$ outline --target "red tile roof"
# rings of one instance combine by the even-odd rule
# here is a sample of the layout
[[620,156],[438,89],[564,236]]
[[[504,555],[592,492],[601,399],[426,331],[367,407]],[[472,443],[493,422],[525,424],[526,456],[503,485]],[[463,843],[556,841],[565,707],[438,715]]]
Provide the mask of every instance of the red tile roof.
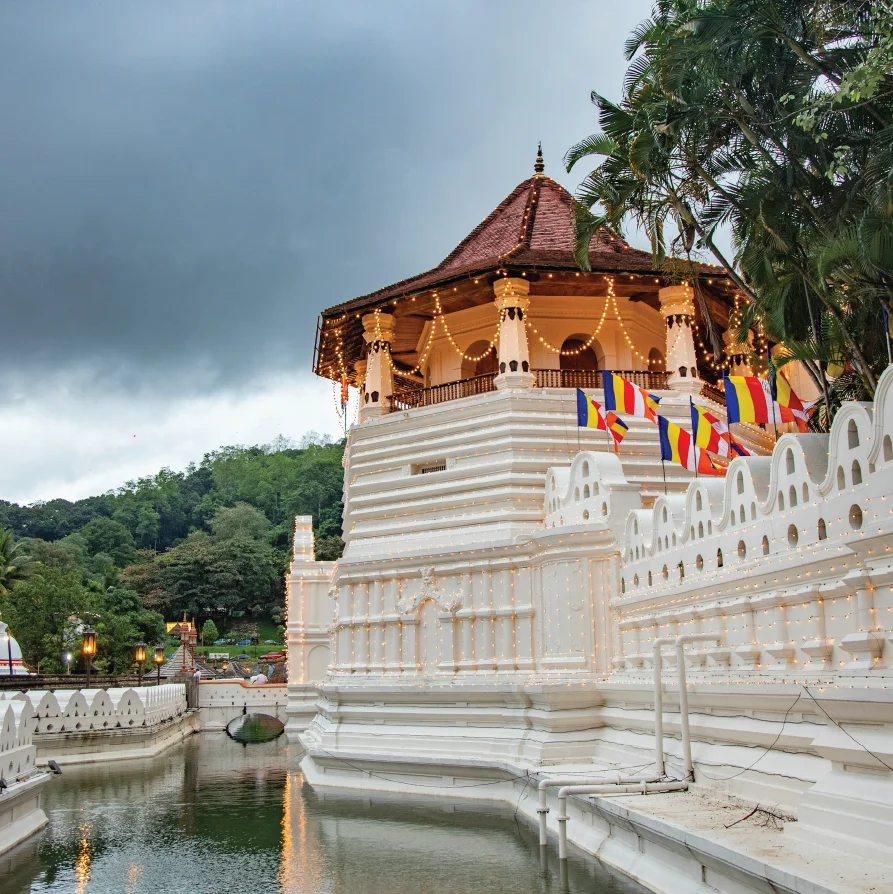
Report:
[[[328,310],[325,315],[335,314],[437,286],[461,276],[471,275],[504,266],[577,270],[574,251],[573,197],[557,182],[542,174],[537,174],[520,184],[439,264],[430,270]],[[604,230],[593,240],[589,255],[593,272],[651,271],[653,267],[651,254],[632,248],[617,235]]]

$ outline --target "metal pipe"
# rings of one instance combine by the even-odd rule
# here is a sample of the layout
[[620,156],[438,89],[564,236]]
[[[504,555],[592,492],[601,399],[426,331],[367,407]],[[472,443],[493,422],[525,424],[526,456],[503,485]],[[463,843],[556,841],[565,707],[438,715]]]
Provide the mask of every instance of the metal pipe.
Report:
[[676,637],[677,665],[679,688],[680,722],[684,768],[683,779],[688,780],[693,780],[693,767],[690,736],[688,699],[684,649],[684,644],[692,642],[718,642],[719,636],[712,634],[684,634]]
[[671,637],[659,637],[654,639],[652,644],[654,675],[655,748],[655,775],[662,778],[665,774],[663,747],[662,674],[661,646],[670,645],[676,641]]
[[642,782],[636,784],[620,785],[599,785],[567,786],[560,789],[558,794],[559,808],[559,814],[557,818],[559,825],[559,860],[567,860],[567,824],[568,818],[566,808],[568,795],[640,794],[669,792],[687,789],[688,783],[684,781],[650,783]]
[[538,806],[537,811],[539,822],[539,843],[542,847],[547,845],[547,817],[550,811],[547,805],[547,788],[562,787],[586,784],[615,785],[627,783],[654,782],[662,778],[651,774],[646,774],[630,776],[623,776],[617,771],[605,771],[616,773],[617,777],[613,781],[608,779],[590,780],[566,777],[552,777],[540,781],[538,785]]

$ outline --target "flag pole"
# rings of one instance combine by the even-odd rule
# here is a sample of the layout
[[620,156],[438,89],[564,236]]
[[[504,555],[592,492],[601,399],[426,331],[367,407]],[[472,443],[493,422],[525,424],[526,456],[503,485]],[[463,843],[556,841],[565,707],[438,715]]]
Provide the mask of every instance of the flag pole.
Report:
[[667,485],[666,481],[665,462],[662,457],[661,461],[662,465],[663,482],[664,486],[664,492],[667,496]]
[[884,318],[885,333],[885,337],[888,359],[888,365],[893,364],[893,352],[891,352],[891,343],[889,319],[888,312],[885,306],[882,305],[882,309]]

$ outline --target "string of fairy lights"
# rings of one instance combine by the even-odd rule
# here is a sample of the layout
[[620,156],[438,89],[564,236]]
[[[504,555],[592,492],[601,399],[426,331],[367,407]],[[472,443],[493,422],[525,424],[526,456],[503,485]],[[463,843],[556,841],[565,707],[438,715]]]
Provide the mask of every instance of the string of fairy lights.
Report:
[[[375,337],[381,347],[382,356],[392,372],[404,377],[411,377],[424,371],[429,361],[438,333],[442,332],[451,347],[462,360],[476,364],[498,349],[499,335],[506,310],[501,310],[493,333],[486,341],[486,347],[472,354],[460,345],[449,324],[442,305],[443,288],[431,291],[435,311],[427,327],[427,335],[415,365],[410,368],[395,362],[389,345],[383,337],[380,306],[374,309]],[[638,349],[622,316],[616,294],[617,279],[636,280],[649,278],[644,274],[601,275],[607,287],[604,305],[597,324],[585,341],[577,341],[572,347],[558,346],[552,343],[527,311],[526,324],[532,335],[544,350],[563,357],[579,356],[591,348],[608,321],[614,322],[633,359],[650,369],[653,361]],[[344,312],[340,317],[331,319],[322,332],[321,354],[325,348],[334,359],[333,381],[342,383],[342,396],[333,388],[333,398],[339,420],[343,421],[347,405],[343,400],[343,390],[353,379],[345,358],[344,336],[348,322],[363,315]],[[720,376],[732,370],[736,355],[717,358],[706,342],[703,326],[697,322],[693,313],[685,315],[702,365]],[[759,320],[755,328],[752,352],[747,357],[758,365],[768,343]],[[738,326],[742,298],[739,292],[733,292],[734,308],[730,315],[729,326]],[[674,327],[674,344],[668,347],[669,354],[684,334],[679,327]],[[415,302],[417,295],[405,295],[388,301],[395,304],[402,301]],[[686,281],[685,286],[690,292],[692,283]],[[454,286],[451,292],[458,292],[458,287]],[[707,284],[713,284],[714,279],[708,279]],[[473,344],[478,344],[484,339],[477,339]]]

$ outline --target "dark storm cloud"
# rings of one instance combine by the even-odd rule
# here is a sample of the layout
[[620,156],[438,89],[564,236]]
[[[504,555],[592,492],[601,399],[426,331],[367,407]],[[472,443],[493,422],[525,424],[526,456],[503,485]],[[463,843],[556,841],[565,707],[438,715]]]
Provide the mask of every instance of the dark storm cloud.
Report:
[[5,334],[0,373],[34,380],[75,368],[100,376],[99,387],[175,383],[184,390],[229,387],[263,372],[308,367],[318,310],[432,266],[515,185],[528,174],[537,138],[544,140],[550,172],[560,178],[559,157],[571,142],[594,128],[588,89],[619,90],[622,37],[648,9],[643,1],[611,14],[606,3],[460,2],[271,2],[7,2],[0,5],[0,299]]

